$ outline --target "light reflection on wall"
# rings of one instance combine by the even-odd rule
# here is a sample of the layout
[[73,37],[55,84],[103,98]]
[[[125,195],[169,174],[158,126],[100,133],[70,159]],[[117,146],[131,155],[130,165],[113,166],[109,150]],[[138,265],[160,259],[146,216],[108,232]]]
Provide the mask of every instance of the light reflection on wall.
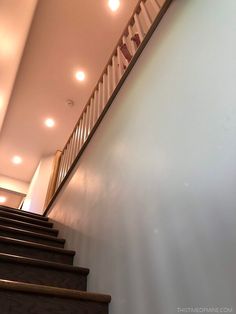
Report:
[[31,199],[27,198],[29,199],[25,199],[24,202],[24,209],[25,211],[29,211],[30,209],[31,203]]
[[3,58],[10,59],[8,58],[13,56],[11,55],[14,55],[15,47],[14,41],[15,42],[14,34],[9,33],[5,32],[3,31],[5,30],[0,30],[0,36],[1,40],[0,45],[0,54],[1,58]]

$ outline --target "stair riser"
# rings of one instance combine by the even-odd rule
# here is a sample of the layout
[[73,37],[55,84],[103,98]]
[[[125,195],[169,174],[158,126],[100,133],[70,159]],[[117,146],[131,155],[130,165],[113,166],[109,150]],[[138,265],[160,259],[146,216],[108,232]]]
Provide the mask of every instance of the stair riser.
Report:
[[71,299],[48,296],[30,294],[20,293],[22,292],[8,291],[0,290],[0,294],[1,314],[16,314],[29,313],[40,314],[44,313],[57,314],[66,314],[64,313],[73,314],[108,314],[108,305],[104,303],[92,302]]
[[26,226],[21,225],[16,222],[12,221],[0,221],[0,225],[12,227],[20,229],[34,232],[48,235],[53,236],[57,236],[57,233],[54,233],[52,230],[54,229],[48,230],[43,230],[33,226]]
[[0,252],[14,255],[18,255],[20,256],[34,258],[49,261],[66,264],[72,265],[73,263],[73,256],[65,254],[62,254],[58,252],[43,250],[39,248],[29,247],[11,243],[0,242]]
[[0,278],[2,279],[22,282],[36,284],[53,286],[56,287],[72,289],[86,291],[87,283],[87,276],[75,272],[71,272],[54,269],[50,268],[38,267],[28,264],[21,264],[16,262],[2,261],[0,259]]
[[49,228],[53,226],[53,224],[49,222],[44,221],[37,219],[35,219],[21,215],[19,215],[12,213],[4,211],[3,212],[0,208],[0,217],[4,217],[17,220],[19,221],[31,223],[37,225],[43,226],[45,227],[49,227]]
[[62,243],[51,240],[40,238],[29,236],[24,234],[16,233],[9,231],[0,230],[0,236],[3,236],[11,238],[23,240],[32,242],[42,244],[51,246],[60,248],[64,248],[64,243]]
[[48,221],[48,218],[40,215],[38,215],[31,213],[21,210],[14,209],[2,206],[0,206],[0,210],[2,211],[18,214],[22,216],[33,218],[39,219],[43,221]]

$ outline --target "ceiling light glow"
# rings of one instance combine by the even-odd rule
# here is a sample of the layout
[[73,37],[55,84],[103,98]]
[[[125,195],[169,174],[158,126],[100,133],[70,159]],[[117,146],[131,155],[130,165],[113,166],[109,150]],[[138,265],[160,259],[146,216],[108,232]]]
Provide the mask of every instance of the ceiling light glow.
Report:
[[0,196],[0,203],[6,203],[7,198],[4,196]]
[[85,79],[85,73],[82,71],[77,71],[75,75],[76,79],[79,81],[84,81]]
[[6,197],[2,196],[0,196],[0,203],[5,203],[7,199]]
[[113,12],[117,11],[120,6],[120,0],[109,0],[108,5]]
[[22,158],[19,156],[15,156],[12,158],[12,162],[17,165],[17,164],[21,164],[22,162]]
[[47,118],[44,123],[45,123],[45,125],[49,128],[51,128],[55,126],[55,121],[51,118]]

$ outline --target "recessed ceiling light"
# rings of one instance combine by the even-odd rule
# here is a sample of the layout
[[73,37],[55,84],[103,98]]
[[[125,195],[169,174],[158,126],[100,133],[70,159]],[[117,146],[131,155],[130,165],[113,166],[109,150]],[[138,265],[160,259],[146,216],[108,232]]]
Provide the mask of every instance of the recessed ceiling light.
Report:
[[120,6],[120,0],[109,0],[108,5],[112,11],[117,11]]
[[85,79],[85,73],[82,71],[77,71],[75,74],[76,79],[79,81],[84,81]]
[[45,125],[49,128],[51,128],[55,126],[55,121],[51,118],[47,118],[44,122]]
[[0,203],[5,203],[7,199],[5,196],[0,196]]
[[12,162],[15,164],[21,164],[22,162],[22,158],[19,156],[15,156],[12,158]]

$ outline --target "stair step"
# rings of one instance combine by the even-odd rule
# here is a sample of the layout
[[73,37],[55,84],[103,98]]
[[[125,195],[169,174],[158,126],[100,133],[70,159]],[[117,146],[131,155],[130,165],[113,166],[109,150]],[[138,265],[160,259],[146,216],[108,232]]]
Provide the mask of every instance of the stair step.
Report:
[[43,234],[25,230],[20,229],[12,227],[4,226],[0,225],[0,236],[8,237],[37,243],[56,247],[64,248],[65,240],[63,239],[57,238],[54,236],[50,236]]
[[75,253],[74,251],[66,250],[61,248],[53,247],[32,242],[14,239],[0,236],[0,252],[8,254],[18,255],[23,257],[27,257],[36,258],[42,260],[50,261],[60,263],[72,265],[73,264],[73,260]]
[[48,221],[49,219],[49,218],[42,215],[37,214],[29,212],[22,210],[9,207],[2,205],[0,205],[0,210],[4,211],[9,212],[15,213],[20,215],[33,218],[38,219],[45,221]]
[[45,261],[13,255],[6,254],[0,253],[0,277],[1,279],[17,281],[41,285],[47,285],[64,288],[70,289],[83,290],[85,291],[87,286],[87,276],[89,272],[88,268],[75,267],[68,265]]
[[108,314],[108,308],[111,298],[109,295],[105,295],[74,290],[58,288],[47,286],[37,285],[5,280],[0,280],[0,292],[1,314],[8,314],[12,313],[17,314],[27,313],[42,314],[42,313],[59,314],[71,313],[76,314]]
[[41,226],[35,225],[30,223],[14,220],[16,219],[12,219],[4,217],[0,217],[0,225],[8,226],[10,227],[14,227],[20,229],[36,232],[53,236],[57,236],[58,234],[58,230]]
[[0,217],[4,217],[12,219],[19,221],[27,222],[29,223],[38,225],[46,227],[51,228],[53,227],[53,223],[46,221],[35,218],[29,217],[22,215],[10,212],[4,211],[3,212],[0,208]]

